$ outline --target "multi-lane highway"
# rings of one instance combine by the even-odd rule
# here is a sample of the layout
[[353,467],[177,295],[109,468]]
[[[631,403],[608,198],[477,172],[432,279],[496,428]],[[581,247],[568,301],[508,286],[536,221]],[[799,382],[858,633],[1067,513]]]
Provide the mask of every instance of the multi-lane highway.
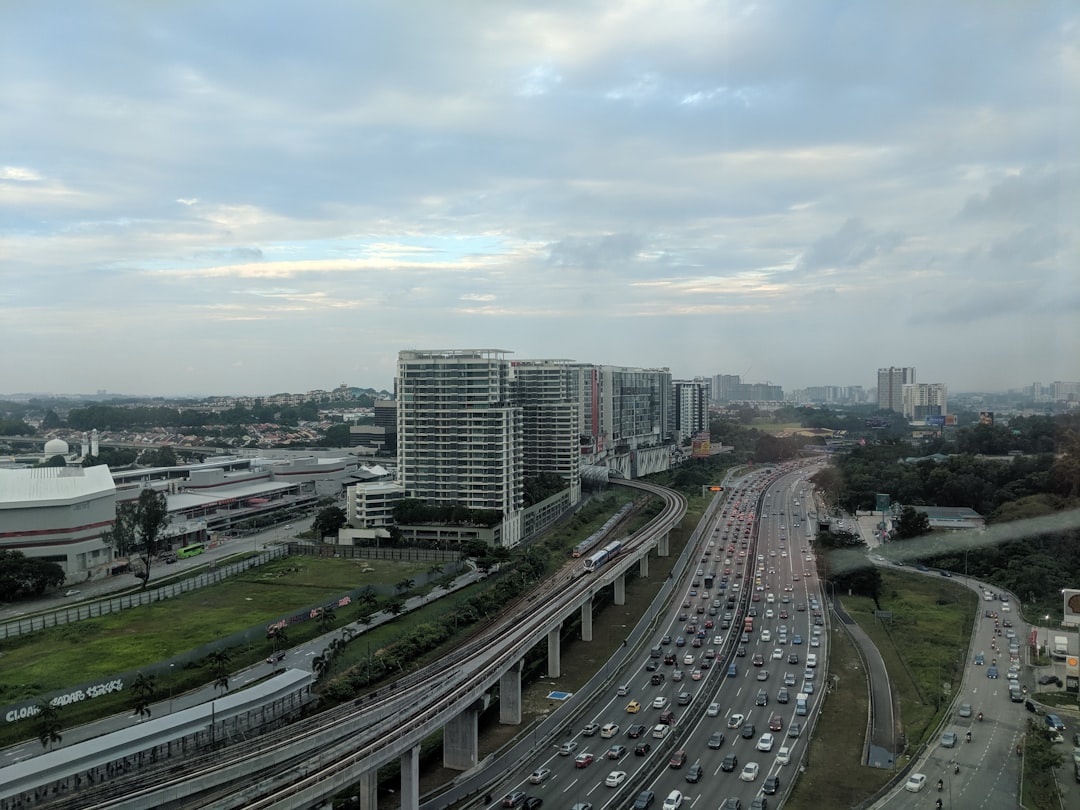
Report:
[[595,702],[585,721],[557,748],[531,762],[531,771],[505,783],[493,806],[528,804],[529,797],[542,799],[546,806],[579,810],[630,806],[651,796],[655,806],[723,806],[730,800],[745,808],[778,805],[804,755],[812,722],[825,684],[826,639],[824,610],[810,539],[815,529],[806,521],[811,496],[804,466],[746,477],[729,494],[714,524],[701,531],[685,581],[637,664]]

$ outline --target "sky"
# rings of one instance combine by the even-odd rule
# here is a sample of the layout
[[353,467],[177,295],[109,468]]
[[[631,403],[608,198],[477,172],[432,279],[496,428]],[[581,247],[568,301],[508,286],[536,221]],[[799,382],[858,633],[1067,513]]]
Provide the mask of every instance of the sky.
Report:
[[257,395],[350,385],[390,390],[400,349],[504,348],[512,359],[558,358],[599,364],[670,369],[676,378],[725,373],[793,389],[813,385],[875,385],[878,366],[916,366],[919,382],[945,382],[952,391],[996,391],[1080,375],[1080,3],[1002,0],[861,2],[639,0],[370,2],[0,0],[0,392],[92,393],[98,390],[160,396]]

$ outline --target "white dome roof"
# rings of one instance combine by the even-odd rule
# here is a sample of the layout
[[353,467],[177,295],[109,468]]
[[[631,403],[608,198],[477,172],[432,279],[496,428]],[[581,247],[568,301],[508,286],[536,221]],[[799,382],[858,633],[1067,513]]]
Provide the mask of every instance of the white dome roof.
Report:
[[61,439],[51,439],[44,446],[44,453],[49,456],[62,455],[66,455],[69,451],[69,447],[67,442]]

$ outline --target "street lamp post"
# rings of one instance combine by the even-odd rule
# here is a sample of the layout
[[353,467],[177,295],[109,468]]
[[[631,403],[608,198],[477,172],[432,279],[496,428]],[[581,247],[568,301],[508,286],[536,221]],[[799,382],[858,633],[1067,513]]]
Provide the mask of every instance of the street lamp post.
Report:
[[170,668],[169,672],[170,674],[169,681],[170,685],[169,708],[170,715],[173,711],[174,676],[175,668],[175,663],[170,663]]

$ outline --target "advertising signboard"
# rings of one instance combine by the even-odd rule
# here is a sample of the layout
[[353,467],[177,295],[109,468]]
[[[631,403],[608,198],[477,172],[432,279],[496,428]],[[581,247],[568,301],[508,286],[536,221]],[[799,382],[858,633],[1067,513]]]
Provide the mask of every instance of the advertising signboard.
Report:
[[1067,588],[1062,590],[1063,600],[1063,624],[1067,626],[1076,627],[1080,626],[1080,589],[1069,589]]

